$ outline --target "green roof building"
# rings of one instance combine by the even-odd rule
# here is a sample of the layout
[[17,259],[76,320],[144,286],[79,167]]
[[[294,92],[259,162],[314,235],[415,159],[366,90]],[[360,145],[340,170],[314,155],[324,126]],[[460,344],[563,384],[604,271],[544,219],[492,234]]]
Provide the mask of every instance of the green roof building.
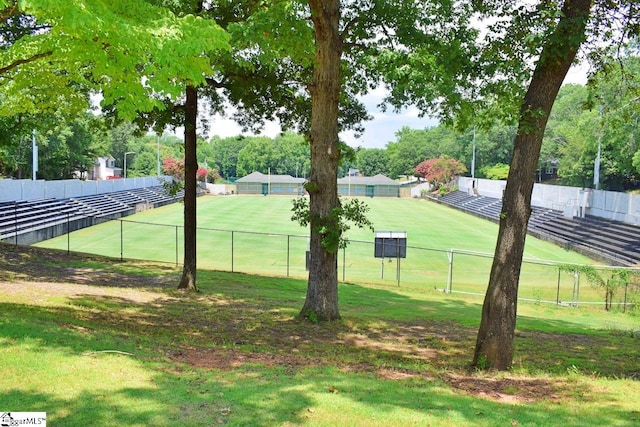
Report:
[[244,177],[240,178],[236,182],[236,190],[238,195],[255,195],[259,194],[266,195],[284,195],[295,196],[304,194],[304,190],[303,186],[306,181],[306,178],[295,178],[289,175],[274,175],[270,174],[266,175],[259,172],[254,172]]
[[342,196],[369,197],[400,197],[400,184],[382,174],[379,174],[372,177],[354,176],[349,176],[338,179],[338,193]]

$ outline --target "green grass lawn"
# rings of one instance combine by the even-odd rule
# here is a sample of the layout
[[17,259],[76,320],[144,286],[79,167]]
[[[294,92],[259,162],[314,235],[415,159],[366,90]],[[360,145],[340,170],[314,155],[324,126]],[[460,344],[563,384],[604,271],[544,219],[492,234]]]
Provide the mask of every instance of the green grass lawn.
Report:
[[166,265],[83,257],[0,245],[0,318],[0,408],[4,411],[46,411],[50,425],[75,426],[206,426],[217,425],[242,426],[387,426],[391,425],[448,426],[628,426],[640,424],[639,339],[632,331],[640,329],[640,316],[586,307],[576,309],[530,304],[520,306],[515,345],[514,371],[500,374],[468,371],[481,311],[481,300],[463,295],[447,295],[435,290],[342,284],[340,290],[341,321],[317,325],[296,319],[305,297],[305,280],[202,270],[198,271],[199,294],[187,294],[175,291],[181,269]]
[[[369,216],[377,231],[406,231],[408,243],[407,258],[400,260],[399,286],[420,289],[446,289],[448,281],[450,258],[452,263],[451,286],[453,291],[483,293],[486,289],[497,233],[496,224],[426,200],[374,198],[365,200],[370,208]],[[305,252],[308,247],[307,230],[291,221],[291,199],[287,197],[207,197],[198,198],[198,266],[202,268],[302,278],[306,277]],[[113,221],[72,233],[68,239],[64,236],[40,243],[36,246],[70,250],[119,257],[159,261],[180,264],[182,260],[182,203],[143,212],[120,221]],[[573,275],[566,273],[558,274],[558,268],[543,262],[589,264],[594,263],[584,256],[528,236],[520,285],[520,296],[536,301],[557,301],[570,302],[576,299]],[[347,232],[352,244],[339,255],[339,278],[346,282],[398,286],[397,259],[374,259],[374,232],[355,228]],[[604,293],[582,282],[579,289],[579,302],[603,302]]]

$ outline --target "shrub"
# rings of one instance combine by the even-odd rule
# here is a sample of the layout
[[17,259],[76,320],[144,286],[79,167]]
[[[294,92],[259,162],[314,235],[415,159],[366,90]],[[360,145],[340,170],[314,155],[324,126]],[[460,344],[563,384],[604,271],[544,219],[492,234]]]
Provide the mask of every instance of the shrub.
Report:
[[456,160],[451,158],[437,158],[433,159],[428,159],[417,165],[414,169],[415,173],[426,180],[436,188],[449,184],[454,178],[467,171],[467,169],[463,164]]

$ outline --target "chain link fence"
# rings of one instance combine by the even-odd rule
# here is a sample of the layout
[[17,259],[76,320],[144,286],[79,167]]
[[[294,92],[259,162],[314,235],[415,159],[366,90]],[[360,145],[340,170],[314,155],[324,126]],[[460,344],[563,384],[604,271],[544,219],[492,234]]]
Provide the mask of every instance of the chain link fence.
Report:
[[[460,249],[442,250],[411,246],[406,247],[406,258],[375,258],[374,242],[350,241],[348,246],[338,253],[338,278],[343,282],[409,288],[419,290],[437,290],[447,293],[463,293],[483,296],[486,292],[492,261],[492,254],[474,252]],[[519,299],[532,302],[571,306],[593,304],[626,311],[640,306],[640,269],[608,266],[590,266],[562,264],[538,260],[524,259],[522,265],[519,286]],[[309,236],[226,230],[198,227],[197,232],[198,268],[296,278],[306,278],[309,246]],[[171,263],[181,266],[183,259],[183,226],[163,225],[119,219],[119,236],[113,236],[113,227],[90,227],[77,233],[91,233],[91,238],[78,238],[76,242],[72,233],[59,237],[44,246],[102,255],[124,259],[135,259]]]

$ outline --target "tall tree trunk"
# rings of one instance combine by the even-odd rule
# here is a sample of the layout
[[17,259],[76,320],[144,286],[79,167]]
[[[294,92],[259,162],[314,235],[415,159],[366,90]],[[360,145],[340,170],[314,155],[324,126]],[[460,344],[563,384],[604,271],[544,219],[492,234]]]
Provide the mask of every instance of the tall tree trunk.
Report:
[[196,172],[197,168],[196,145],[197,136],[196,132],[197,116],[197,89],[192,86],[187,86],[186,91],[186,100],[184,109],[185,113],[185,134],[184,138],[185,152],[184,185],[184,249],[183,274],[178,289],[192,290],[196,292],[196,228],[197,224],[196,219]]
[[320,228],[337,229],[337,219],[331,211],[339,205],[337,186],[337,172],[340,156],[338,141],[338,106],[341,87],[340,70],[342,43],[338,29],[340,18],[340,0],[309,0],[315,31],[316,55],[313,80],[309,87],[312,102],[311,127],[309,136],[311,149],[311,167],[309,181],[306,187],[310,195],[310,248],[311,256],[307,294],[301,315],[316,320],[331,320],[339,318],[338,299],[337,263],[338,247],[323,247],[322,240],[325,235]]
[[592,0],[565,0],[557,27],[547,40],[544,46],[522,105],[518,130],[514,143],[513,156],[504,195],[497,243],[487,291],[484,301],[481,320],[472,365],[476,367],[504,370],[512,366],[516,319],[518,286],[528,224],[531,208],[531,198],[543,136],[548,117],[560,87],[583,40]]

